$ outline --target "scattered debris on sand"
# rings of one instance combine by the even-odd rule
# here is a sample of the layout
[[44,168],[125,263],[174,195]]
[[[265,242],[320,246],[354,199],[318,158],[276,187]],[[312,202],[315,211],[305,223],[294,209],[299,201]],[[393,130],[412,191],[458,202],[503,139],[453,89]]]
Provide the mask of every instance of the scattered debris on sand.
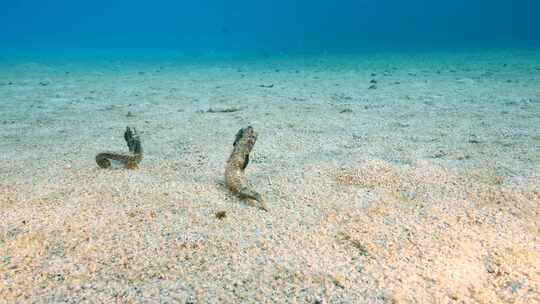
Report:
[[205,112],[210,113],[228,113],[237,112],[242,110],[241,108],[233,107],[213,107],[211,108],[210,108]]

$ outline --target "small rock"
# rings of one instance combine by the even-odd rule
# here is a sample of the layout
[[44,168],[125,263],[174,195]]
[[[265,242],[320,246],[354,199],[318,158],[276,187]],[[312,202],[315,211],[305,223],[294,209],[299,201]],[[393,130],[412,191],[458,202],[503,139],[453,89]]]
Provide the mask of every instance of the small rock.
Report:
[[456,293],[452,293],[448,296],[454,301],[458,301],[459,299],[459,295]]
[[437,159],[442,158],[448,155],[448,153],[443,150],[440,150],[436,152],[432,155],[432,158],[436,158]]
[[507,282],[506,283],[506,289],[510,290],[513,294],[517,292],[518,292],[518,290],[522,288],[522,283],[518,281],[509,281]]
[[478,139],[476,135],[472,134],[474,135],[471,135],[468,141],[468,143],[475,144],[479,144],[481,143],[479,139]]
[[395,127],[402,128],[406,128],[410,126],[410,124],[406,123],[398,122],[394,124]]
[[334,277],[333,282],[335,286],[340,288],[343,289],[346,287],[346,281],[344,277],[339,275]]
[[226,215],[226,211],[220,211],[216,213],[215,216],[216,218],[221,220],[222,219],[226,218],[227,214]]
[[459,155],[455,158],[458,160],[463,161],[461,160],[466,160],[471,159],[471,156],[466,154],[462,154],[464,155]]

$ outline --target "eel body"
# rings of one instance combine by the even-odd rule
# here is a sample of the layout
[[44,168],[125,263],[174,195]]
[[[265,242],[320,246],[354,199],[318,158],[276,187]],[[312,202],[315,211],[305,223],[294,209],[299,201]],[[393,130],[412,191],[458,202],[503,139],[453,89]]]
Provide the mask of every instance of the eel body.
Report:
[[245,170],[249,162],[249,156],[254,146],[258,136],[253,127],[249,126],[239,130],[233,144],[233,150],[226,164],[225,175],[225,182],[228,189],[243,199],[253,200],[258,202],[258,208],[268,211],[265,201],[260,193],[252,189],[249,185],[245,174]]
[[140,138],[135,128],[132,129],[128,126],[124,134],[124,138],[128,146],[129,152],[104,152],[97,154],[95,158],[97,163],[99,167],[104,168],[110,168],[112,164],[111,161],[115,161],[119,162],[127,169],[134,169],[138,168],[138,164],[142,161],[143,157],[143,152],[141,143]]

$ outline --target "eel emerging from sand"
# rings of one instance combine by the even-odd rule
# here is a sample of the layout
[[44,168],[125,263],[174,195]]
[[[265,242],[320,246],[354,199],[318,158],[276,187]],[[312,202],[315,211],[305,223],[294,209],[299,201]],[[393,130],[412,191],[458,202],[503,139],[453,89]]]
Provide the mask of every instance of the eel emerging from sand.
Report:
[[253,200],[259,203],[258,208],[268,211],[268,209],[264,200],[260,194],[252,189],[248,184],[244,171],[249,162],[249,155],[254,146],[258,136],[253,127],[249,126],[239,130],[236,136],[233,146],[233,150],[227,162],[225,172],[225,181],[228,189],[243,199]]
[[114,152],[103,152],[96,155],[96,161],[98,165],[102,168],[111,168],[111,160],[119,162],[127,169],[134,169],[138,168],[138,164],[142,161],[143,156],[143,152],[140,139],[138,134],[135,128],[132,129],[128,126],[124,134],[124,138],[128,146],[129,151],[128,153]]

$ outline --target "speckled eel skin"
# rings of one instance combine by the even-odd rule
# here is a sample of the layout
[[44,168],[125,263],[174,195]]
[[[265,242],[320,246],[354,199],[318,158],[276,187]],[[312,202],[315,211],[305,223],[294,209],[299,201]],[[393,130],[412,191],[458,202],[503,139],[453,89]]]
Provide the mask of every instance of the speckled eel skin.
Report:
[[258,202],[258,208],[269,212],[269,210],[262,196],[251,188],[248,183],[244,172],[249,162],[249,156],[254,146],[258,136],[253,127],[249,126],[238,131],[233,146],[233,150],[226,164],[225,175],[225,181],[228,189],[243,199],[253,200]]
[[102,168],[106,169],[111,167],[111,161],[117,161],[121,163],[126,169],[136,169],[143,158],[143,152],[140,139],[138,134],[135,128],[132,129],[128,126],[124,134],[124,137],[128,146],[129,152],[125,153],[119,152],[103,152],[96,155],[96,163]]

